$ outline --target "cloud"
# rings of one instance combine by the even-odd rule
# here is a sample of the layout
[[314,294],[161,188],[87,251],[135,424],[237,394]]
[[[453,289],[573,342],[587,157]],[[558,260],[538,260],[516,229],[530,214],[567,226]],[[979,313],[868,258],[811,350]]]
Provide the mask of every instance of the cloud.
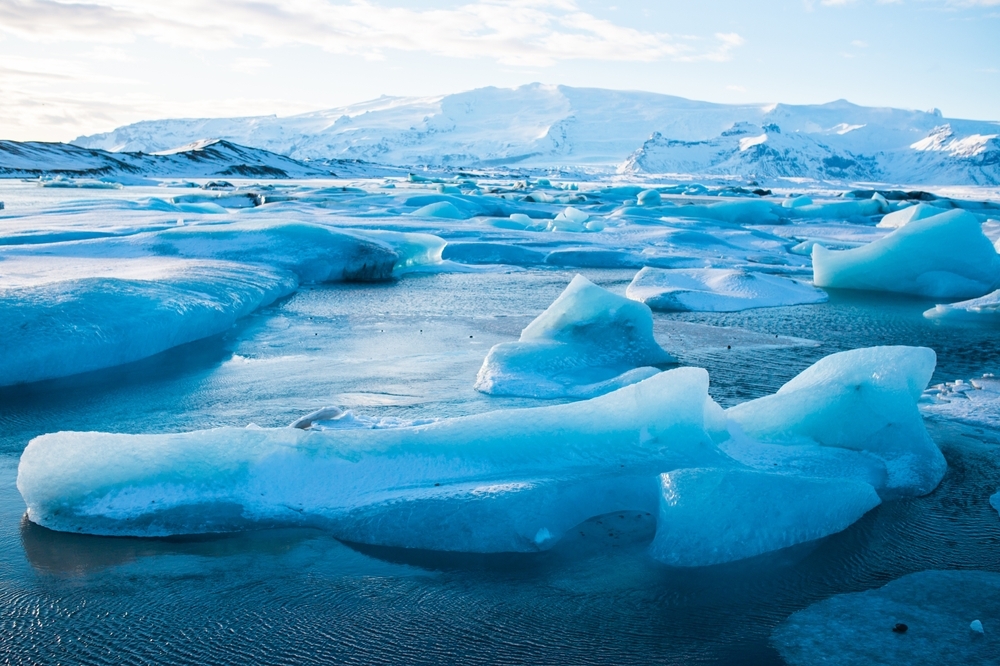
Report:
[[743,42],[737,34],[716,34],[718,42],[699,52],[693,45],[668,34],[633,29],[587,13],[573,0],[479,0],[443,9],[420,9],[365,0],[331,2],[320,0],[219,0],[208,5],[200,0],[174,0],[155,4],[146,0],[96,0],[74,3],[51,0],[0,0],[0,30],[28,40],[127,43],[143,37],[186,48],[217,50],[246,45],[247,40],[266,46],[311,45],[333,53],[352,54],[374,59],[385,58],[385,51],[414,51],[455,58],[491,58],[503,64],[519,66],[549,66],[559,61],[584,59],[647,62],[669,59],[684,61],[729,59],[731,51]]

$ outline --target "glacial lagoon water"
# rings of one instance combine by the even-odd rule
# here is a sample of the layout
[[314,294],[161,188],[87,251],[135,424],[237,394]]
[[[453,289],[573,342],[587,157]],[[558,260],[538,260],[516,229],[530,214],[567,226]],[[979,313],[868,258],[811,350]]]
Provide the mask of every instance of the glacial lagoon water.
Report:
[[[672,569],[647,556],[656,517],[631,512],[604,516],[585,522],[549,552],[527,555],[461,555],[348,545],[312,529],[265,530],[231,535],[159,539],[105,538],[52,532],[24,520],[24,504],[14,486],[18,456],[31,437],[60,429],[144,433],[244,425],[281,426],[323,405],[338,404],[362,415],[412,418],[458,415],[540,403],[531,399],[484,396],[471,388],[484,355],[494,343],[510,340],[561,292],[576,270],[531,269],[415,275],[391,283],[309,286],[239,322],[230,332],[121,367],[0,391],[0,658],[9,663],[295,663],[656,663],[781,664],[770,633],[793,612],[834,594],[875,588],[910,572],[936,568],[1000,571],[1000,519],[988,503],[1000,477],[1000,431],[931,417],[927,426],[949,462],[942,486],[926,497],[885,502],[841,534],[746,561],[696,569]],[[817,359],[835,351],[882,344],[926,345],[939,354],[934,383],[1000,371],[1000,344],[989,325],[946,325],[920,316],[932,303],[922,299],[831,291],[829,303],[728,313],[654,314],[657,340],[683,363],[709,369],[713,396],[725,406],[770,393]],[[622,294],[635,270],[581,269],[594,283]]]

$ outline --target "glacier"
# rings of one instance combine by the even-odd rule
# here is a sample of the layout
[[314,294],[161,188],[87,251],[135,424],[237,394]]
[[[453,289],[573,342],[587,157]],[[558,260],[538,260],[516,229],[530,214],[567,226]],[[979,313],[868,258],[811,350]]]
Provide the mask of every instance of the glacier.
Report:
[[445,96],[408,98],[385,97],[360,104],[293,116],[142,121],[107,133],[76,138],[74,146],[117,152],[161,152],[213,138],[308,162],[314,169],[328,159],[331,170],[339,172],[347,159],[398,165],[460,166],[468,168],[563,166],[604,169],[632,176],[679,173],[763,181],[779,177],[937,185],[997,185],[1000,126],[993,122],[943,118],[940,112],[864,107],[843,100],[817,105],[763,104],[716,104],[645,92],[535,84],[509,89],[489,87]]
[[817,303],[828,300],[826,294],[810,285],[785,277],[734,269],[661,269],[645,267],[632,279],[625,295],[656,310],[667,311],[706,311],[721,312],[763,307],[771,307]]
[[477,376],[475,387],[481,392],[499,395],[518,395],[545,398],[568,397],[589,397],[646,379],[660,370],[654,366],[676,363],[676,358],[661,348],[653,336],[653,318],[648,307],[604,290],[578,274],[556,300],[523,330],[518,341],[498,344],[490,349]]
[[973,214],[962,210],[953,210],[932,217],[911,221],[888,235],[865,246],[841,251],[831,251],[818,244],[812,248],[814,283],[818,287],[899,292],[937,298],[962,298],[979,297],[994,289],[1000,278],[1000,257],[984,233],[980,222]]

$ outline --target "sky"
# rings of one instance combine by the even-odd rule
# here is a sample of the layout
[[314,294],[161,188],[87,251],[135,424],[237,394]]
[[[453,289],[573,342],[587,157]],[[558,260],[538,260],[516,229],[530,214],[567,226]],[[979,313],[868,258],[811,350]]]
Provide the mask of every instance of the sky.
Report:
[[1000,0],[709,0],[689,1],[493,0],[427,1],[375,0],[0,0],[0,139],[64,141],[145,119],[293,114],[348,105],[383,96],[432,96],[487,86],[512,87],[533,82],[650,91],[722,103],[820,103],[843,98],[862,105],[939,110],[949,117],[1000,121]]

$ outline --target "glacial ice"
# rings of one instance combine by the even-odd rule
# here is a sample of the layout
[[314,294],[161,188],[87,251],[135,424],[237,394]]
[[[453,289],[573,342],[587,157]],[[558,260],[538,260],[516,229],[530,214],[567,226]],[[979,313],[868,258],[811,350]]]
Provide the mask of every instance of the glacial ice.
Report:
[[968,380],[960,379],[931,386],[924,393],[921,403],[921,408],[928,413],[937,414],[956,420],[993,427],[1000,423],[1000,380],[992,374],[986,375]]
[[[872,664],[905,664],[909,666],[937,666],[941,664],[994,665],[1000,652],[1000,631],[988,631],[978,636],[970,630],[970,618],[978,618],[984,626],[1000,626],[1000,574],[986,571],[944,571],[930,570],[906,575],[880,588],[862,592],[835,595],[793,614],[773,632],[772,642],[786,662],[792,666],[809,666],[834,663],[840,666],[868,666]],[[905,623],[909,629],[904,633],[895,633],[892,629],[896,623]]]
[[912,221],[917,220],[924,219],[946,212],[941,208],[922,203],[919,203],[915,205],[902,208],[885,215],[877,226],[881,228],[889,228],[893,229],[901,227]]
[[934,351],[928,348],[895,346],[865,348],[832,354],[818,361],[781,387],[777,393],[731,407],[726,415],[740,426],[747,436],[765,443],[785,445],[836,447],[864,453],[883,461],[886,471],[885,484],[876,488],[882,496],[921,495],[931,492],[940,482],[946,470],[944,457],[926,431],[917,403],[934,370],[936,359]]
[[452,203],[447,201],[441,201],[428,204],[411,212],[410,215],[421,217],[428,217],[452,219],[465,219],[468,217]]
[[862,247],[840,251],[830,251],[817,244],[813,249],[814,285],[824,287],[908,293],[937,298],[971,298],[981,296],[995,288],[1000,277],[1000,257],[983,232],[979,221],[970,213],[960,210],[953,210],[932,217],[911,221],[883,238]]
[[33,522],[61,531],[144,536],[227,531],[268,524],[321,525],[343,539],[366,543],[452,551],[533,551],[554,544],[563,531],[592,516],[626,509],[656,510],[656,476],[665,469],[713,465],[722,458],[712,441],[725,435],[723,411],[708,396],[708,375],[702,368],[678,368],[591,400],[548,407],[508,410],[442,420],[423,426],[380,429],[303,430],[296,428],[228,428],[176,434],[139,435],[63,432],[36,437],[21,455],[17,484]]
[[821,479],[737,469],[680,469],[660,476],[661,493],[656,535],[649,551],[655,559],[674,566],[705,566],[738,560],[820,538],[843,530],[881,502],[877,493],[869,484],[847,479]]
[[641,191],[637,196],[637,205],[642,206],[660,206],[662,203],[662,198],[660,193],[654,189]]
[[939,304],[923,313],[926,318],[933,319],[966,320],[972,321],[977,320],[993,319],[1000,315],[1000,290],[996,290],[981,297],[948,304]]
[[803,282],[784,277],[735,269],[660,269],[647,266],[638,272],[625,292],[629,298],[644,303],[654,310],[730,312],[753,308],[805,304],[827,301],[827,294]]
[[161,270],[158,262],[150,258],[146,277],[96,277],[62,280],[33,285],[0,289],[0,386],[60,377],[122,364],[144,358],[178,345],[222,333],[230,328],[237,319],[292,292],[299,284],[292,273],[223,262],[197,261],[172,261]]
[[654,339],[652,315],[648,307],[602,289],[578,274],[558,298],[541,314],[524,329],[518,341],[498,344],[489,351],[478,374],[475,387],[484,393],[542,398],[573,397],[588,397],[616,389],[647,378],[659,371],[653,366],[676,362],[675,358],[661,348]]

